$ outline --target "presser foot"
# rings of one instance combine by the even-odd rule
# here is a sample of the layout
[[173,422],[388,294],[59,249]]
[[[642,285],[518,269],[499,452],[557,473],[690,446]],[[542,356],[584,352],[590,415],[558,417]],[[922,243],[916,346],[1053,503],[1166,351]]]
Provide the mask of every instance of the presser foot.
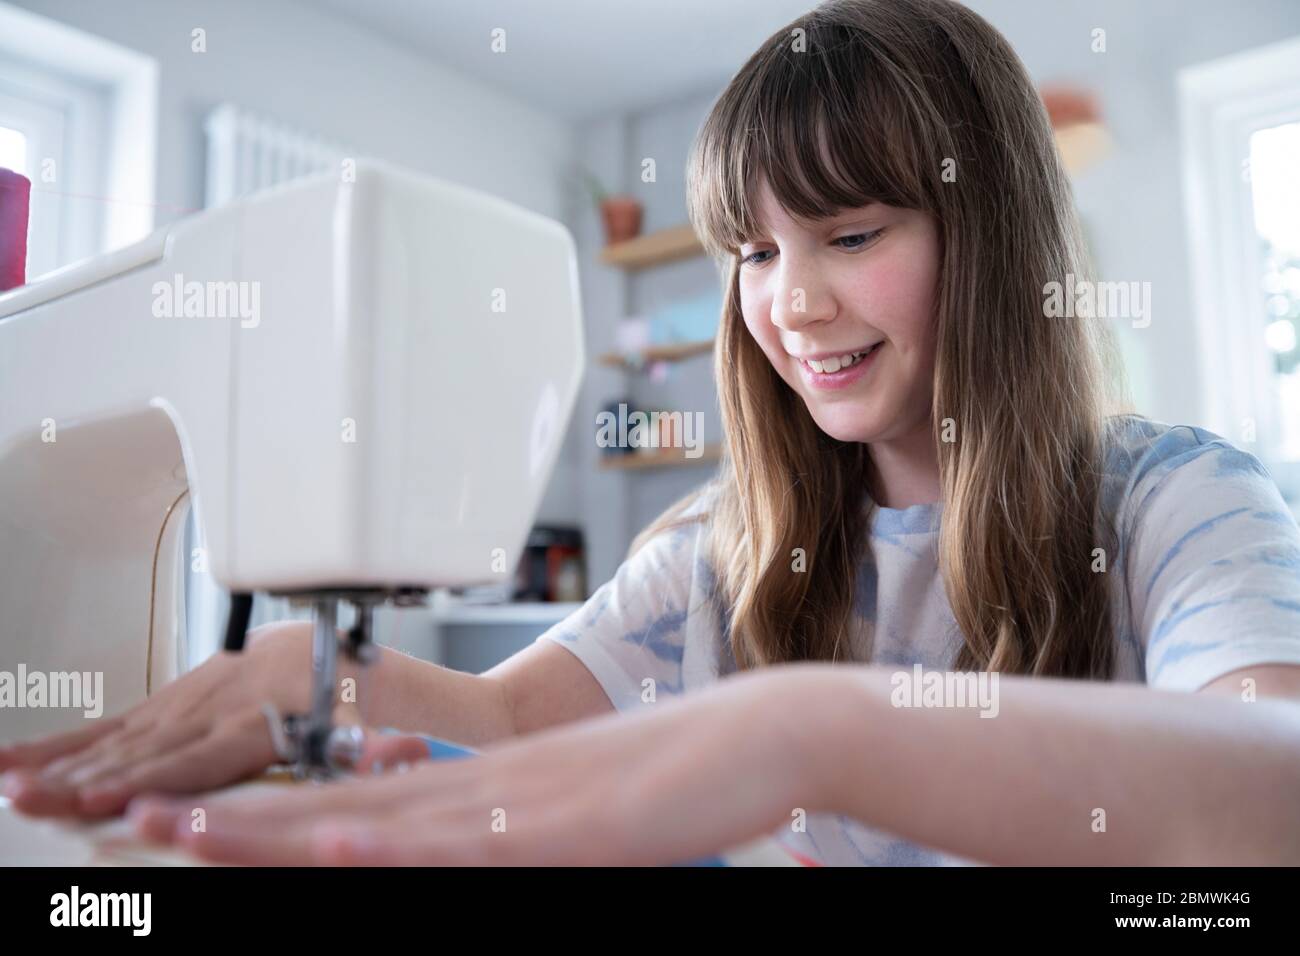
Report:
[[[341,700],[337,683],[337,662],[340,651],[361,665],[362,676],[379,655],[379,649],[373,642],[373,609],[378,604],[388,602],[400,607],[422,604],[428,593],[417,586],[380,589],[354,589],[340,588],[311,592],[280,592],[294,601],[309,601],[313,609],[312,686],[308,711],[282,716],[269,703],[264,709],[276,753],[297,779],[328,780],[350,773],[360,759],[365,741],[361,727],[333,725],[333,708]],[[231,652],[243,651],[252,607],[252,593],[233,593],[225,646]],[[338,601],[351,602],[357,610],[356,623],[341,640],[336,632]]]
[[373,601],[356,599],[357,621],[344,638],[339,639],[336,629],[338,597],[327,595],[313,599],[312,689],[310,709],[304,713],[288,715],[281,720],[279,733],[272,731],[277,752],[283,761],[291,766],[294,777],[302,780],[325,781],[349,774],[360,761],[364,744],[364,733],[361,727],[353,725],[333,725],[333,710],[340,698],[337,683],[337,661],[340,650],[365,668],[377,658],[379,652],[373,641]]
[[309,714],[290,714],[283,719],[283,734],[289,743],[284,752],[277,751],[296,779],[321,782],[349,775],[360,761],[365,735],[359,726],[336,726],[316,727],[311,725]]

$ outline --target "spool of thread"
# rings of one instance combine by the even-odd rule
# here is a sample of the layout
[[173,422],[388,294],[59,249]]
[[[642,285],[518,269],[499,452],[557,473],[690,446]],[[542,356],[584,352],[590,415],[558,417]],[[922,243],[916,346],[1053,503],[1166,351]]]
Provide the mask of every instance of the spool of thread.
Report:
[[25,284],[26,255],[31,182],[22,175],[7,169],[0,168],[0,293]]

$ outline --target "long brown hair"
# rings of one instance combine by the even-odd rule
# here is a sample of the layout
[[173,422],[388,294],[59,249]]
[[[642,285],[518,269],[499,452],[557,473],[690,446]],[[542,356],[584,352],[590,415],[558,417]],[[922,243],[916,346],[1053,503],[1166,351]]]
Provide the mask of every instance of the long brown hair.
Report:
[[[738,290],[738,248],[759,232],[755,193],[764,180],[789,214],[813,220],[873,201],[928,212],[939,224],[942,264],[935,296],[937,345],[932,414],[943,498],[938,560],[950,605],[965,640],[953,667],[1053,676],[1106,677],[1114,665],[1108,575],[1094,572],[1098,547],[1113,560],[1112,534],[1100,517],[1099,502],[1111,351],[1104,326],[1095,320],[1044,316],[1046,283],[1091,277],[1067,182],[1042,103],[1017,55],[997,31],[969,9],[948,0],[830,0],[776,33],[743,66],[717,101],[697,137],[688,168],[690,218],[710,252],[730,265],[714,363],[727,444],[706,517],[719,595],[730,611],[732,649],[738,666],[845,658],[857,565],[866,557],[868,444],[840,442],[821,431],[796,393],[785,384],[745,327]],[[690,497],[678,503],[639,536],[633,548],[678,520]],[[804,549],[806,571],[795,570],[796,549]]]

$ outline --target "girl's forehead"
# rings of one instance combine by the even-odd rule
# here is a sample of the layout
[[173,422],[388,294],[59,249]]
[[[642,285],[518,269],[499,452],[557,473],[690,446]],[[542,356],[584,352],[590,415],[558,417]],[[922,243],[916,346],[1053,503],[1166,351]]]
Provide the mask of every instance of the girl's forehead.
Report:
[[882,203],[872,200],[859,207],[827,207],[824,215],[809,218],[798,215],[785,208],[775,194],[766,180],[756,182],[754,193],[754,214],[759,228],[765,230],[822,228],[844,219],[882,207]]

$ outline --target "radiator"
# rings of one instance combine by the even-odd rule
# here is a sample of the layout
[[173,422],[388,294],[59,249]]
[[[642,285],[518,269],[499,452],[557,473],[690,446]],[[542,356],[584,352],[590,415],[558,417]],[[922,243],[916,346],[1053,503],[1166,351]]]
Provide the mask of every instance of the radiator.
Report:
[[206,119],[207,157],[205,205],[210,207],[222,204],[240,196],[302,176],[332,168],[338,169],[345,158],[357,154],[343,146],[228,104],[223,104],[212,111]]

